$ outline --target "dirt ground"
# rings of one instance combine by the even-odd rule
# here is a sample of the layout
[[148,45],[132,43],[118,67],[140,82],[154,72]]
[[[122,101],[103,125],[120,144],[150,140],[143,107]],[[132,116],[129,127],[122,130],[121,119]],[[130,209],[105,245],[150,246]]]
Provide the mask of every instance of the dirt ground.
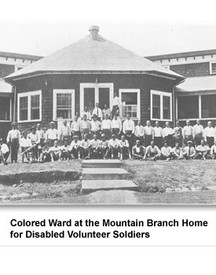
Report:
[[[35,182],[29,183],[24,182],[10,185],[0,182],[0,203],[3,204],[179,204],[216,204],[216,161],[209,160],[205,161],[194,160],[192,161],[172,161],[168,162],[164,161],[150,162],[130,161],[128,160],[123,162],[123,167],[131,173],[131,178],[139,187],[139,192],[123,190],[99,191],[86,194],[81,194],[81,182],[78,180],[68,181],[70,180],[58,180],[48,183]],[[81,162],[72,160],[70,161],[40,164],[10,164],[7,166],[0,165],[0,174],[25,173],[26,171],[34,173],[36,171],[56,171],[57,169],[63,171],[72,171],[81,172]]]

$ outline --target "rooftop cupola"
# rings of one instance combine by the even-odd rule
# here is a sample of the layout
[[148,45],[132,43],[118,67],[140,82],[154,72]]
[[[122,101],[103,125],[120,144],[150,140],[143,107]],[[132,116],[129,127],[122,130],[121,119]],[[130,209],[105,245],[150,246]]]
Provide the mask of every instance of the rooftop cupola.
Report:
[[96,40],[98,38],[99,28],[98,26],[94,25],[93,25],[89,28],[90,36],[93,40]]

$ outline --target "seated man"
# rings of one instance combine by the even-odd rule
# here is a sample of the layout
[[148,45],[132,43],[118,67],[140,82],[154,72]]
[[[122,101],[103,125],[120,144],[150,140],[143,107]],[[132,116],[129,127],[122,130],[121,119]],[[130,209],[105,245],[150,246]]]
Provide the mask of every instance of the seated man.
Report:
[[48,141],[47,143],[46,141],[42,147],[41,154],[40,152],[39,162],[50,162],[51,160],[49,144]]
[[136,143],[132,148],[132,158],[134,159],[141,160],[143,159],[145,154],[146,148],[140,145],[140,140],[138,139],[137,138]]
[[117,156],[117,158],[121,157],[118,155],[120,154],[119,141],[116,137],[115,134],[112,134],[112,138],[110,139],[108,144],[109,146],[109,150],[111,157],[112,160],[115,156],[115,159]]
[[71,143],[70,146],[70,152],[72,156],[72,158],[80,159],[80,144],[79,137],[80,136],[76,135],[75,134],[74,139]]
[[108,150],[109,152],[108,142],[106,138],[106,135],[104,134],[101,135],[101,140],[99,144],[99,155],[101,155],[103,159],[106,159],[107,158]]
[[184,147],[183,152],[183,157],[188,160],[191,159],[193,159],[195,157],[196,151],[194,147],[193,148],[193,143],[190,139],[188,142],[187,140],[187,145],[188,146]]
[[148,159],[154,161],[158,160],[160,157],[161,153],[159,149],[154,143],[154,141],[151,141],[150,145],[147,147],[146,152],[144,158],[146,160]]
[[163,143],[163,147],[161,149],[161,159],[164,160],[170,161],[171,157],[172,148],[169,146],[168,147],[168,142],[166,141]]
[[205,143],[204,139],[201,139],[201,143],[202,144],[198,145],[197,144],[196,151],[195,159],[201,159],[206,160],[208,155],[210,151],[210,147],[207,145]]
[[32,139],[28,138],[27,133],[28,132],[24,131],[20,140],[20,144],[22,156],[22,161],[24,164],[25,160],[26,157],[27,161],[29,161],[29,157],[28,150],[32,145],[31,140]]
[[91,142],[88,138],[88,134],[86,134],[85,133],[84,138],[80,143],[80,147],[81,157],[83,159],[90,159],[91,149]]
[[120,154],[120,160],[121,160],[125,159],[129,157],[130,160],[131,158],[131,153],[129,149],[129,144],[128,140],[126,140],[124,135],[122,135],[121,138],[120,142],[119,140]]
[[3,143],[3,139],[0,138],[0,164],[2,161],[4,165],[5,165],[9,164],[7,162],[7,158],[8,160],[9,154],[10,152],[8,147],[6,143]]
[[69,160],[70,156],[70,146],[68,145],[68,141],[66,140],[65,139],[64,144],[61,148],[61,153],[62,151],[61,158],[64,160]]
[[183,151],[181,147],[180,146],[179,142],[176,142],[175,146],[172,150],[171,157],[172,155],[172,159],[179,159],[177,160],[183,159]]
[[54,146],[49,149],[50,157],[51,155],[51,160],[52,162],[57,161],[55,160],[61,161],[61,157],[62,153],[61,148],[62,147],[58,146],[58,142],[56,139],[54,142]]
[[216,142],[215,140],[214,145],[213,144],[210,151],[210,155],[212,159],[216,159]]
[[95,134],[94,133],[93,138],[91,141],[91,158],[97,158],[95,159],[99,158],[99,148],[100,140],[97,138],[97,134]]

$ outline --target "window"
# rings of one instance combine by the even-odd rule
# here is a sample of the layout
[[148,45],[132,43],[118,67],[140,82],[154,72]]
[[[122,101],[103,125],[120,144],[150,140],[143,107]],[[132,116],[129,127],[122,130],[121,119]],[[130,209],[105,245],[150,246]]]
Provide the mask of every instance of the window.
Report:
[[10,119],[11,102],[11,98],[10,97],[6,97],[2,96],[4,97],[0,97],[0,121],[10,121],[11,117]]
[[32,121],[39,121],[42,119],[41,116],[41,91],[35,91],[31,92],[23,93],[18,94],[18,120],[19,122]]
[[54,90],[53,111],[53,120],[62,119],[72,119],[75,109],[74,90]]
[[210,74],[216,74],[216,62],[210,62]]
[[178,98],[178,119],[195,119],[199,118],[199,97],[197,96],[181,96],[179,97]]
[[131,118],[135,120],[140,119],[140,90],[130,89],[124,89],[120,90],[119,91],[120,99],[122,103],[121,108],[121,115],[124,119],[128,113],[129,114]]
[[201,118],[216,118],[216,95],[202,95],[201,98]]
[[151,120],[166,120],[171,121],[172,119],[172,94],[170,93],[152,90],[151,93]]

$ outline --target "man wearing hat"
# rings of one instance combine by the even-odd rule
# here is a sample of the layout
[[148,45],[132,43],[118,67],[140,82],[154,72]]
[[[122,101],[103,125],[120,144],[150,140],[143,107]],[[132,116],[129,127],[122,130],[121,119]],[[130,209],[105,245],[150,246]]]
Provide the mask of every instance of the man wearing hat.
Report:
[[0,163],[3,162],[5,166],[6,164],[7,166],[7,160],[9,156],[9,149],[7,145],[8,144],[3,143],[3,139],[1,137],[0,139]]
[[11,157],[11,161],[13,164],[13,162],[17,163],[18,157],[18,152],[20,140],[21,136],[19,130],[17,128],[17,124],[14,122],[11,124],[12,128],[8,133],[7,138],[7,143],[8,143],[10,147]]
[[92,119],[90,123],[91,123],[91,137],[94,138],[92,137],[96,134],[98,136],[100,135],[101,123],[98,119],[97,115],[94,114],[92,117]]
[[55,129],[55,124],[52,120],[52,122],[50,122],[50,128],[46,131],[45,138],[49,145],[49,147],[53,147],[54,145],[54,141],[58,140],[58,132],[56,128]]
[[75,134],[74,139],[71,143],[70,145],[70,149],[69,150],[72,156],[72,158],[80,159],[80,144],[79,137],[80,136],[76,135]]
[[194,147],[193,148],[193,143],[190,139],[187,143],[187,146],[184,147],[183,152],[183,157],[188,160],[191,159],[193,159],[195,157],[196,153],[196,151]]
[[117,158],[121,157],[119,155],[120,152],[119,141],[116,137],[115,134],[112,134],[112,138],[110,139],[108,143],[110,155],[111,155],[111,159],[113,159],[114,157],[116,158],[117,156]]

